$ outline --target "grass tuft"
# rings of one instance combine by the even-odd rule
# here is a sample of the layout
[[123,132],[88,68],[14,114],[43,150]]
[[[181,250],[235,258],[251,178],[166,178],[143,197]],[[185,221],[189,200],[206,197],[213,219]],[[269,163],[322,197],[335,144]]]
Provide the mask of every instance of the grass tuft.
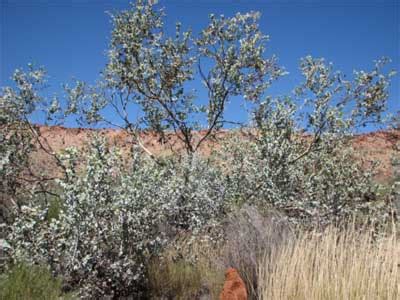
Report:
[[400,242],[395,233],[376,241],[369,231],[360,233],[353,229],[340,230],[336,228],[329,228],[322,232],[301,233],[299,237],[266,258],[260,267],[259,284],[261,299],[270,299],[279,300],[283,299],[314,300],[347,299],[351,300],[366,299],[400,299]]
[[162,256],[152,261],[148,269],[148,277],[152,299],[175,299],[179,300],[194,299],[198,299],[202,297],[213,299],[218,299],[218,296],[222,289],[224,282],[224,268],[218,261],[219,251],[211,244],[203,241],[180,238],[175,241],[174,244],[165,251]]
[[11,300],[49,300],[72,299],[72,296],[63,295],[61,290],[62,284],[61,279],[53,277],[47,268],[40,266],[30,266],[26,264],[17,264],[10,269],[7,273],[1,275],[0,280],[0,300]]

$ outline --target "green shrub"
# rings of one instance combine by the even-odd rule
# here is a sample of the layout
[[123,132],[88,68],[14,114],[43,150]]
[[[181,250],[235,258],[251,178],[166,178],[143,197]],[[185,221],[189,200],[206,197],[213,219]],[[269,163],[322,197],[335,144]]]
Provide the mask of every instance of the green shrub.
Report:
[[149,264],[148,271],[148,278],[150,295],[152,299],[201,299],[204,297],[207,299],[217,299],[223,287],[224,281],[224,267],[221,261],[220,254],[220,250],[209,242],[198,239],[189,239],[181,237],[172,243],[170,247],[163,252],[161,257],[155,259]]
[[50,221],[53,219],[58,219],[62,208],[62,200],[57,198],[56,198],[49,200],[49,204],[47,214],[47,220]]
[[149,269],[149,282],[156,297],[160,297],[164,296],[169,297],[175,296],[175,299],[183,299],[194,298],[201,288],[201,275],[198,271],[195,265],[180,260],[176,262],[169,261],[160,265],[160,262],[152,263]]
[[2,274],[0,281],[0,299],[14,300],[22,300],[20,299],[29,300],[46,300],[59,299],[62,294],[61,289],[61,280],[58,278],[54,278],[46,267],[40,266],[30,266],[26,264],[17,264],[10,269],[8,273]]
[[120,162],[120,154],[109,149],[105,141],[95,139],[92,144],[87,159],[87,165],[82,167],[82,174],[76,174],[73,169],[78,153],[73,149],[66,150],[63,157],[69,177],[59,181],[63,190],[61,210],[59,202],[49,202],[45,205],[32,201],[17,214],[8,239],[11,245],[11,258],[15,261],[25,260],[36,264],[47,263],[52,271],[63,276],[69,284],[79,289],[80,297],[89,298],[143,296],[146,292],[146,268],[149,260],[158,255],[162,249],[176,232],[183,230],[200,232],[203,228],[216,224],[223,208],[224,200],[221,173],[207,165],[201,157],[193,156],[175,164],[169,163],[163,168],[152,160],[138,153],[134,154],[131,168],[123,167]]

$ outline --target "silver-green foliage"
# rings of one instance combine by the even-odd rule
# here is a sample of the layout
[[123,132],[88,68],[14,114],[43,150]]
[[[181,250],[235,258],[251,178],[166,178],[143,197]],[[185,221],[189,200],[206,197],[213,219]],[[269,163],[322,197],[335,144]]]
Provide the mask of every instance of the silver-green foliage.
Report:
[[362,161],[352,149],[351,138],[356,129],[370,123],[378,123],[382,121],[382,115],[385,111],[389,80],[394,73],[384,74],[381,70],[387,59],[377,61],[373,70],[356,72],[353,81],[346,80],[340,72],[334,72],[332,64],[326,64],[323,59],[314,59],[309,56],[302,60],[301,69],[306,81],[296,89],[296,96],[281,98],[267,98],[258,105],[254,112],[255,133],[250,130],[251,142],[236,141],[222,151],[229,175],[231,198],[236,200],[261,202],[286,211],[287,215],[297,222],[325,225],[332,222],[337,222],[355,214],[370,214],[371,219],[382,221],[390,216],[390,209],[376,204],[377,185],[373,181],[374,163]]
[[16,70],[12,78],[16,85],[15,89],[8,87],[3,88],[0,94],[0,151],[1,155],[0,160],[0,170],[2,193],[8,194],[10,198],[14,196],[15,190],[19,183],[17,178],[26,166],[27,162],[27,157],[33,148],[30,142],[32,138],[32,133],[29,126],[26,121],[28,117],[35,108],[36,104],[39,100],[35,87],[43,82],[43,70],[31,70],[27,73],[20,70]]
[[[58,181],[63,202],[56,217],[49,217],[50,203],[33,201],[17,210],[8,238],[13,260],[25,260],[49,265],[54,273],[62,275],[67,282],[79,289],[82,297],[142,295],[146,289],[146,264],[152,256],[159,254],[164,245],[182,231],[196,234],[217,225],[226,213],[245,202],[280,209],[295,223],[324,225],[342,220],[356,213],[366,213],[383,220],[387,217],[386,210],[376,210],[375,199],[376,189],[371,172],[356,162],[348,139],[359,126],[381,121],[385,111],[391,74],[384,74],[382,70],[385,60],[377,61],[373,70],[356,72],[352,81],[346,79],[329,64],[309,56],[303,59],[300,66],[305,79],[292,96],[277,98],[265,97],[265,92],[272,82],[285,72],[277,66],[275,57],[265,59],[265,43],[268,39],[258,28],[259,13],[238,14],[231,18],[210,16],[210,24],[195,38],[190,31],[183,31],[178,23],[175,37],[168,37],[163,30],[163,12],[147,2],[138,0],[132,9],[113,16],[114,29],[112,33],[108,64],[99,83],[93,87],[79,81],[75,87],[66,86],[67,104],[62,117],[77,114],[79,118],[89,123],[103,122],[125,128],[131,133],[137,146],[124,162],[117,149],[111,149],[106,142],[96,139],[86,153],[87,157],[72,148],[56,158],[65,173]],[[236,100],[241,96],[251,103],[253,128],[244,131],[250,138],[243,138],[238,132],[215,157],[204,158],[198,152],[227,121],[224,113],[229,102]],[[154,130],[164,145],[176,150],[170,137],[172,130],[185,151],[177,151],[172,158],[160,158],[149,151],[141,141],[137,130],[144,127]],[[21,94],[7,88],[1,97],[2,105],[19,101],[28,109],[36,100],[29,84],[22,80]],[[208,95],[207,101],[199,101],[190,87],[190,81],[201,78]],[[10,150],[2,150],[2,171],[13,172],[7,160]],[[60,113],[63,106],[54,101],[46,109],[52,113]],[[117,123],[102,110],[112,108],[121,122]],[[133,119],[133,106],[139,107],[141,113],[138,120]],[[205,126],[203,134],[196,137],[195,130]]]
[[54,112],[58,110],[58,102],[54,99],[50,102],[40,94],[42,90],[46,85],[46,71],[42,68],[36,68],[30,63],[27,70],[19,69],[15,70],[11,78],[13,86],[3,87],[0,91],[0,196],[0,223],[9,219],[9,215],[6,211],[5,207],[10,203],[17,205],[35,194],[39,194],[47,198],[46,189],[47,185],[51,180],[48,175],[34,169],[30,164],[30,156],[40,148],[44,149],[47,154],[51,157],[52,153],[50,146],[43,147],[44,142],[40,137],[40,132],[39,127],[31,123],[31,117],[49,116],[48,121]]
[[[224,115],[226,106],[238,96],[243,96],[249,101],[255,102],[260,99],[264,91],[276,79],[285,72],[277,65],[275,57],[265,59],[265,45],[268,39],[260,30],[258,25],[259,13],[254,12],[243,14],[239,13],[232,17],[210,15],[210,24],[196,36],[190,30],[184,31],[180,23],[176,23],[176,34],[170,38],[164,31],[164,12],[146,1],[138,0],[132,9],[112,16],[114,25],[109,52],[109,62],[103,73],[103,77],[96,86],[89,86],[79,81],[75,87],[67,87],[69,102],[68,113],[80,112],[88,122],[105,122],[130,129],[136,126],[145,126],[155,131],[163,136],[167,131],[174,131],[188,153],[196,152],[206,139],[227,122]],[[190,86],[192,80],[200,79],[209,99],[200,99],[196,96],[197,92]],[[194,131],[201,127],[206,130],[205,138],[198,140],[194,139]],[[143,113],[139,120],[132,119],[131,111],[132,107],[138,107]],[[115,112],[115,118],[110,118],[101,113],[106,107]]]
[[59,182],[63,191],[64,205],[57,218],[47,219],[49,205],[31,203],[23,207],[17,215],[9,239],[12,243],[13,250],[12,257],[16,260],[26,260],[50,265],[56,274],[61,274],[68,282],[80,288],[81,297],[99,297],[104,295],[125,296],[145,291],[145,268],[149,259],[158,253],[162,246],[180,230],[200,231],[206,226],[213,226],[221,215],[223,202],[223,186],[220,181],[219,173],[208,166],[199,158],[187,159],[179,164],[172,164],[167,161],[161,166],[151,159],[141,155],[137,148],[129,167],[122,166],[119,154],[109,150],[104,141],[95,140],[89,149],[86,166],[80,175],[75,168],[78,153],[72,148],[66,150],[62,158],[65,162],[68,177]]
[[[330,150],[330,140],[320,144],[321,149],[317,152],[313,152],[294,162],[292,158],[302,154],[304,150],[294,142],[288,147],[289,142],[285,136],[278,139],[268,136],[260,136],[256,142],[242,141],[235,138],[230,142],[221,154],[226,169],[229,174],[226,186],[228,197],[232,202],[237,204],[250,203],[266,209],[274,208],[284,212],[292,223],[307,226],[325,226],[329,224],[343,222],[356,215],[363,216],[372,221],[385,222],[390,216],[390,207],[380,207],[376,197],[378,185],[373,179],[373,167],[362,166],[360,162],[355,161],[357,153],[347,146],[336,146],[334,150]],[[298,139],[301,137],[292,135],[290,139]]]

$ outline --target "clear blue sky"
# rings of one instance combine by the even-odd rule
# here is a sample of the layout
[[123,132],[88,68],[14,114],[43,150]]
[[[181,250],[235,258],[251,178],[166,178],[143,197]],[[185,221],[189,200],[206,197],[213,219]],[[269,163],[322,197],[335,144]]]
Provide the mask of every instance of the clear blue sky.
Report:
[[[168,28],[172,28],[176,21],[181,21],[184,27],[191,26],[195,32],[207,25],[209,13],[223,14],[229,16],[237,12],[256,10],[262,13],[260,24],[263,31],[271,37],[267,54],[277,54],[279,61],[290,73],[271,89],[271,94],[285,94],[291,91],[301,79],[298,69],[299,59],[309,54],[318,57],[324,57],[350,76],[354,69],[364,69],[372,67],[372,61],[382,56],[388,56],[394,61],[390,67],[400,72],[400,1],[395,0],[231,0],[160,0],[161,5],[165,7],[167,15],[166,22]],[[46,67],[51,78],[48,94],[59,92],[62,84],[74,78],[94,82],[107,60],[105,53],[110,36],[111,26],[109,17],[104,11],[116,11],[129,8],[129,1],[117,0],[110,1],[102,0],[0,0],[1,13],[0,18],[0,86],[10,85],[9,78],[15,68],[26,66],[30,62]],[[400,109],[400,73],[392,82],[389,110],[394,112]],[[231,107],[229,112],[232,116],[238,113],[237,107]]]

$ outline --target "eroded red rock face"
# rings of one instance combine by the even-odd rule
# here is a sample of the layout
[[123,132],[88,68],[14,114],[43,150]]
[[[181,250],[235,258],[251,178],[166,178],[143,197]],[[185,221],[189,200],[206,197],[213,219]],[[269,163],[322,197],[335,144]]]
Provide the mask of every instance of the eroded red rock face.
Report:
[[[359,158],[363,158],[367,167],[371,163],[380,161],[375,178],[382,183],[389,181],[393,175],[391,161],[393,155],[398,155],[400,139],[400,130],[386,130],[357,135],[353,137],[352,144]],[[97,130],[85,128],[66,128],[58,126],[46,127],[48,126],[39,126],[43,144],[48,145],[53,151],[58,152],[68,147],[74,146],[80,149],[84,148],[90,141],[96,133],[104,137],[113,145],[117,146],[121,151],[123,155],[128,152],[132,144],[132,139],[126,131],[111,129],[105,129]],[[54,176],[58,169],[54,161],[44,152],[40,150],[32,154],[32,168],[40,172]],[[170,147],[163,146],[159,141],[157,134],[153,132],[144,132],[140,135],[143,145],[155,155],[166,154],[170,154]],[[222,130],[217,133],[218,139],[211,141],[207,141],[200,149],[202,153],[207,155],[213,147],[218,147],[218,142],[230,133],[226,130]],[[176,151],[183,148],[177,136],[171,133],[166,136],[169,142]],[[194,133],[194,139],[200,139],[205,132],[199,131]],[[242,138],[246,138],[244,134]]]
[[391,162],[392,158],[399,155],[400,147],[400,130],[390,130],[386,131],[380,131],[357,135],[353,140],[353,146],[357,153],[368,163],[368,161],[373,162],[379,162],[375,179],[382,183],[388,182],[393,175],[393,170]]
[[239,274],[236,269],[232,268],[228,268],[225,274],[225,281],[223,289],[220,295],[220,300],[247,300],[247,293],[245,285]]

